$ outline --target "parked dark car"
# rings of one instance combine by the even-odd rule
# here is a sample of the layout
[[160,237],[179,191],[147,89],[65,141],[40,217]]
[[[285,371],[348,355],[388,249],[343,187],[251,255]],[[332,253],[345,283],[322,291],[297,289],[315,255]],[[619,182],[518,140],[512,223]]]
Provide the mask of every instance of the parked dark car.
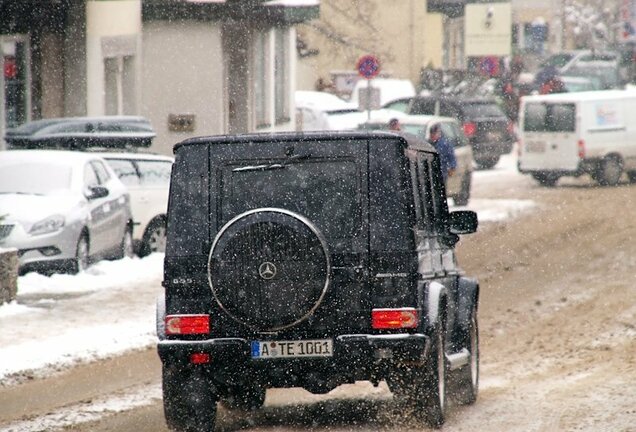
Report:
[[136,116],[105,116],[101,117],[72,117],[45,119],[28,122],[15,128],[6,131],[4,138],[9,148],[62,148],[72,150],[79,150],[89,147],[118,148],[133,147],[149,147],[156,134],[147,118]]
[[448,211],[438,155],[433,147],[413,135],[375,131],[260,134],[195,138],[176,145],[169,200],[167,244],[164,265],[164,294],[157,301],[158,352],[162,363],[164,414],[171,430],[214,431],[217,400],[231,409],[256,409],[263,404],[267,387],[302,387],[313,393],[326,393],[343,384],[365,379],[377,385],[381,380],[423,420],[437,427],[444,422],[449,395],[461,404],[472,404],[477,398],[479,361],[477,315],[479,287],[475,280],[465,277],[455,260],[454,247],[460,235],[474,232],[478,225],[474,211]]
[[412,98],[395,100],[383,107],[393,109],[403,105],[405,100],[409,100],[405,113],[413,115],[435,115],[456,118],[462,126],[464,134],[468,139],[473,151],[473,157],[478,167],[484,169],[491,168],[496,165],[501,155],[510,153],[516,139],[513,122],[508,118],[495,99],[476,97],[432,95],[428,96],[417,96]]

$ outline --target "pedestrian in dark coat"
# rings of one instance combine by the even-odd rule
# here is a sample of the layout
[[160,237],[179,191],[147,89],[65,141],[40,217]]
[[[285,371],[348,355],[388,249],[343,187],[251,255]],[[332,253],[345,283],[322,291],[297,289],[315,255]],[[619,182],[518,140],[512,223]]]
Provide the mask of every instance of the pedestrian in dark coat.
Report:
[[435,147],[438,152],[440,157],[441,169],[445,184],[448,177],[453,175],[457,167],[457,162],[453,146],[447,141],[443,135],[439,124],[436,124],[431,127],[429,134],[429,142]]

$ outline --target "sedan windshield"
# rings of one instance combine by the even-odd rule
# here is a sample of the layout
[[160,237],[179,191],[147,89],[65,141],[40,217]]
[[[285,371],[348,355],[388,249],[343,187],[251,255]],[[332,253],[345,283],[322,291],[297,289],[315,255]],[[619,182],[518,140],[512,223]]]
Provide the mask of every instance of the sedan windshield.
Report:
[[71,168],[67,166],[38,163],[12,162],[2,162],[0,165],[0,193],[12,193],[46,195],[56,191],[69,189],[71,182]]

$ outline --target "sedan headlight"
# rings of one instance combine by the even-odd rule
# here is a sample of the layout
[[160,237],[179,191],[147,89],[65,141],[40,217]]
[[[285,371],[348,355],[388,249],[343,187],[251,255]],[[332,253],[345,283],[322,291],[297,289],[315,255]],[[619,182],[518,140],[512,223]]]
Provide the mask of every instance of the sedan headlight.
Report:
[[61,215],[54,215],[38,222],[34,224],[31,228],[29,232],[30,235],[41,235],[51,233],[60,230],[64,226],[65,222],[65,218]]

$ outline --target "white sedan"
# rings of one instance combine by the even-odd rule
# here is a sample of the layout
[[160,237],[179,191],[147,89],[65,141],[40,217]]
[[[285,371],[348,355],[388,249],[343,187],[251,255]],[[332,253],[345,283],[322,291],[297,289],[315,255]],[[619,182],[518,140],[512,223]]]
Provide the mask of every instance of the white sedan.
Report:
[[164,252],[166,241],[166,218],[171,170],[174,158],[166,156],[143,153],[129,153],[125,152],[111,153],[97,153],[105,159],[117,174],[122,182],[127,186],[130,194],[133,219],[133,240],[135,249],[141,257],[154,252]]
[[12,150],[0,152],[0,247],[18,249],[21,274],[31,270],[80,272],[92,262],[104,258],[121,258],[132,255],[132,220],[129,195],[126,188],[102,158],[94,154],[57,150]]

